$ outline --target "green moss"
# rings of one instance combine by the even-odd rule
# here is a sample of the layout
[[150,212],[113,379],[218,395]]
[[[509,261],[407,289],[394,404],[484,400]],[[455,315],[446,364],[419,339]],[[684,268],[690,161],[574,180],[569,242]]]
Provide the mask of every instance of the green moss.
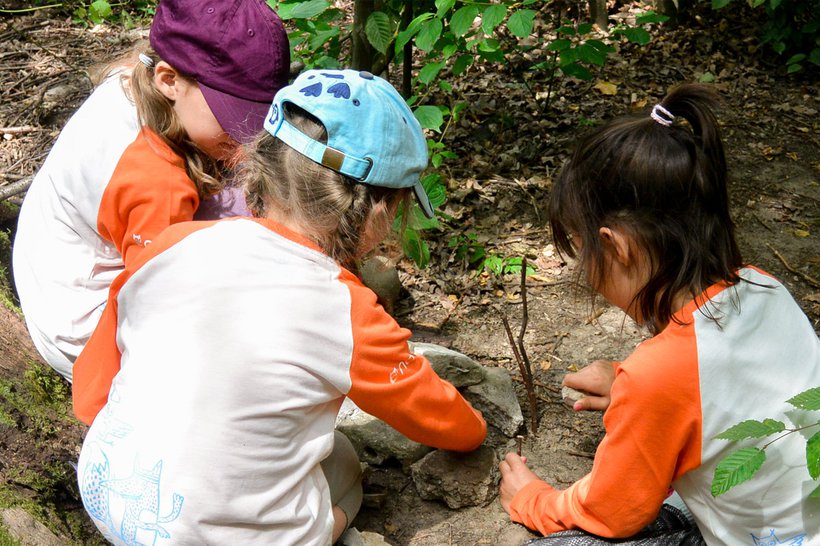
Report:
[[9,533],[6,527],[0,524],[0,546],[20,546],[20,542],[14,539]]
[[10,235],[8,231],[0,230],[0,303],[13,312],[22,318],[22,314],[11,287],[9,272],[11,265],[12,253],[12,245]]

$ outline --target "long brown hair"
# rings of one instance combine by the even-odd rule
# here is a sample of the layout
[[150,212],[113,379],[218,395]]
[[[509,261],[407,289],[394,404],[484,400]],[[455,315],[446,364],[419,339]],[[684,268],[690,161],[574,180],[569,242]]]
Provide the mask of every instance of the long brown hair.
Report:
[[[550,220],[555,246],[563,256],[577,257],[591,287],[600,286],[604,279],[604,250],[599,234],[600,227],[617,227],[628,232],[642,248],[650,260],[650,278],[630,305],[655,333],[673,317],[675,297],[684,293],[696,297],[712,284],[722,281],[731,284],[739,282],[738,269],[744,264],[735,239],[735,227],[729,213],[726,163],[717,120],[713,111],[717,104],[717,95],[711,87],[697,84],[684,84],[671,91],[660,104],[675,118],[664,118],[662,123],[647,115],[618,118],[583,138],[557,178],[550,199]],[[571,236],[579,236],[582,242],[580,251],[572,245]]]
[[[224,165],[211,157],[194,143],[188,136],[173,108],[173,103],[160,92],[153,83],[154,69],[139,61],[139,53],[147,55],[153,62],[154,67],[161,60],[151,47],[147,40],[142,40],[132,50],[104,66],[94,79],[98,84],[120,71],[121,83],[126,94],[135,104],[140,125],[150,128],[154,132],[178,155],[183,158],[187,174],[194,183],[201,199],[219,192],[225,186]],[[177,71],[180,77],[191,83],[196,83],[193,79]]]

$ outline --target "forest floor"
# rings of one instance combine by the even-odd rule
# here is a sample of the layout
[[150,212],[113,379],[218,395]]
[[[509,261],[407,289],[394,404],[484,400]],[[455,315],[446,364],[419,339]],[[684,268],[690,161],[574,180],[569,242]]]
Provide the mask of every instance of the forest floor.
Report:
[[[523,386],[516,382],[527,428],[523,449],[532,468],[553,485],[564,488],[587,472],[602,432],[600,413],[575,413],[559,400],[562,375],[597,358],[624,358],[646,334],[602,300],[590,305],[583,292],[574,289],[572,267],[554,256],[545,210],[552,181],[576,138],[589,127],[617,115],[651,108],[672,85],[694,81],[710,81],[720,90],[724,104],[720,112],[731,176],[731,203],[743,257],[784,281],[815,327],[820,330],[820,122],[817,71],[786,76],[780,62],[753,52],[754,30],[749,12],[739,6],[731,13],[704,11],[678,28],[655,29],[649,45],[622,44],[590,82],[558,77],[551,87],[547,77],[528,68],[546,53],[536,48],[523,55],[511,55],[503,66],[474,66],[454,81],[456,99],[470,103],[460,120],[449,127],[442,142],[459,157],[442,165],[450,196],[443,209],[450,219],[428,235],[432,260],[425,270],[404,259],[397,261],[404,290],[395,312],[398,322],[414,331],[414,339],[438,343],[462,352],[486,366],[502,366],[520,378],[501,319],[506,316],[516,334],[523,316],[520,278],[516,273],[496,275],[459,259],[457,241],[469,241],[503,262],[525,255],[536,270],[526,283],[528,325],[523,339],[538,383],[538,434],[530,432],[530,415]],[[94,544],[101,541],[82,510],[69,461],[75,459],[85,429],[71,418],[67,386],[38,359],[15,305],[12,288],[7,286],[0,322],[0,544],[15,522],[11,508],[21,507],[47,527],[58,544]],[[106,26],[84,29],[41,10],[33,15],[0,18],[0,228],[12,238],[21,194],[11,190],[36,172],[66,119],[91,91],[90,69],[129,48],[145,31]],[[441,502],[420,500],[409,477],[398,468],[375,468],[367,477],[366,492],[387,492],[381,505],[365,506],[354,523],[359,530],[377,532],[394,546],[483,545],[518,544],[532,535],[510,521],[495,499],[488,505],[451,511]],[[0,256],[7,271],[9,244],[0,240]],[[499,447],[499,456],[515,444]]]

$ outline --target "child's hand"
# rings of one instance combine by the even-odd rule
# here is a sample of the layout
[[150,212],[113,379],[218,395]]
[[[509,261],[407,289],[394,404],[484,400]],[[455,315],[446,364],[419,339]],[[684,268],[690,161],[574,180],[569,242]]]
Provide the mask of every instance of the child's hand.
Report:
[[610,405],[610,390],[615,377],[615,372],[612,361],[596,360],[578,372],[567,374],[564,378],[563,385],[589,394],[574,402],[573,409],[577,411],[586,410],[604,410]]
[[541,479],[526,466],[526,459],[514,453],[507,453],[504,460],[500,463],[499,468],[501,474],[500,493],[500,501],[503,509],[509,513],[509,506],[511,501],[518,491],[531,482],[537,480]]

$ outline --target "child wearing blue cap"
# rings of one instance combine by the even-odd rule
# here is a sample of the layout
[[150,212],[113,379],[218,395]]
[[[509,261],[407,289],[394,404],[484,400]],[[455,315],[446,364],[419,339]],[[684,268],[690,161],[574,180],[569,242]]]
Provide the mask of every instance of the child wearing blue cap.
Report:
[[418,177],[428,164],[425,140],[418,122],[393,86],[363,71],[314,71],[305,72],[276,95],[265,122],[265,130],[246,151],[240,172],[255,217],[177,224],[162,232],[114,284],[102,321],[76,363],[74,398],[76,415],[91,424],[78,464],[78,479],[85,507],[107,539],[118,543],[327,545],[335,541],[358,512],[361,495],[359,462],[344,436],[334,432],[336,414],[345,397],[415,441],[439,448],[467,451],[477,448],[486,436],[486,423],[453,386],[437,376],[424,356],[409,353],[408,336],[377,302],[377,296],[352,273],[353,263],[387,235],[396,211],[414,192],[427,212],[433,213]]
[[290,58],[288,38],[281,20],[263,0],[221,0],[213,3],[194,0],[161,0],[150,30],[150,45],[142,44],[126,59],[113,63],[111,72],[66,124],[28,191],[21,209],[13,249],[13,272],[25,319],[35,345],[47,363],[71,382],[73,364],[97,324],[114,278],[168,225],[193,218],[202,202],[214,217],[230,211],[249,214],[239,193],[233,201],[230,188],[223,190],[226,170],[239,143],[249,141],[259,132],[274,94],[288,82]]

